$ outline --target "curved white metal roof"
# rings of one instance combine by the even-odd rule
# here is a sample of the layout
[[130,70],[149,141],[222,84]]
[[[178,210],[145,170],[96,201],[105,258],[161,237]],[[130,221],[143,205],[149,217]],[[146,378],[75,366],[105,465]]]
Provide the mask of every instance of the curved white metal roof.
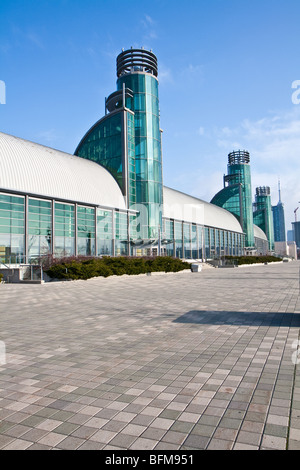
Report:
[[243,233],[242,227],[234,215],[233,215],[228,211],[213,204],[211,204],[197,198],[167,187],[163,187],[163,194],[164,217],[171,218],[218,228],[239,233]]
[[69,200],[81,203],[97,205],[122,209],[126,209],[124,198],[116,181],[106,169],[94,162],[25,140],[9,135],[0,132],[0,189],[22,192],[56,199]]
[[267,237],[263,230],[261,228],[254,224],[253,226],[254,228],[254,237],[257,238],[264,239],[262,240],[268,241]]

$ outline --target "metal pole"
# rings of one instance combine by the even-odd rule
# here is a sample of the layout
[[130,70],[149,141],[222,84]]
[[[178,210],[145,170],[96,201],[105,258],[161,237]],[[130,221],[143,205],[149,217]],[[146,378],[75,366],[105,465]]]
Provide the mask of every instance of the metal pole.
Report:
[[159,223],[158,230],[158,256],[162,255],[161,254],[161,228]]

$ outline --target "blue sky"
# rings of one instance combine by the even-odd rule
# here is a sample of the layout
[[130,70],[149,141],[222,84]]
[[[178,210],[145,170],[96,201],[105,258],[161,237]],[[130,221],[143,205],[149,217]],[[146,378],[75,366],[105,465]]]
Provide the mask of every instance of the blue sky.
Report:
[[292,88],[292,83],[300,79],[299,28],[300,0],[188,0],[184,2],[177,0],[126,0],[6,0],[0,2],[0,80],[6,83],[6,105],[0,105],[0,131],[14,135],[72,153],[88,128],[104,114],[104,98],[116,89],[115,59],[122,48],[141,47],[152,49],[158,58],[159,69],[161,124],[163,131],[164,184],[208,201],[222,188],[223,174],[227,172],[227,155],[231,150],[246,149],[251,154],[252,190],[254,196],[256,186],[270,186],[273,205],[278,203],[277,182],[280,177],[283,201],[285,205],[287,229],[291,228],[295,209],[300,203],[300,104],[292,101],[292,94],[298,91]]

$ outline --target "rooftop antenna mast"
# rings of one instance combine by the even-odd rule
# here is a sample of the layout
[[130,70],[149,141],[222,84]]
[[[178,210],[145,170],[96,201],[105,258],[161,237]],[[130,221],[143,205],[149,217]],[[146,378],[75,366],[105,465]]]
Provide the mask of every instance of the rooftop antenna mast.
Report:
[[297,222],[297,212],[299,208],[298,206],[294,211],[295,217],[295,222]]
[[280,180],[278,180],[278,185],[279,199],[279,203],[281,203],[281,193]]

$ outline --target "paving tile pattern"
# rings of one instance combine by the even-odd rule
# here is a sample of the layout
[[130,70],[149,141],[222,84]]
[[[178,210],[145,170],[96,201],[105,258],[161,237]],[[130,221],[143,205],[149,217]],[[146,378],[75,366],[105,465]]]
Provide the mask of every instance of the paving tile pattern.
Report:
[[0,340],[6,345],[6,364],[0,365],[0,450],[91,449],[187,450],[210,449],[256,450],[261,449],[300,450],[300,364],[300,355],[297,349],[300,328],[299,261],[272,265],[254,266],[231,269],[206,269],[199,273],[188,272],[147,276],[125,276],[38,285],[0,285]]

